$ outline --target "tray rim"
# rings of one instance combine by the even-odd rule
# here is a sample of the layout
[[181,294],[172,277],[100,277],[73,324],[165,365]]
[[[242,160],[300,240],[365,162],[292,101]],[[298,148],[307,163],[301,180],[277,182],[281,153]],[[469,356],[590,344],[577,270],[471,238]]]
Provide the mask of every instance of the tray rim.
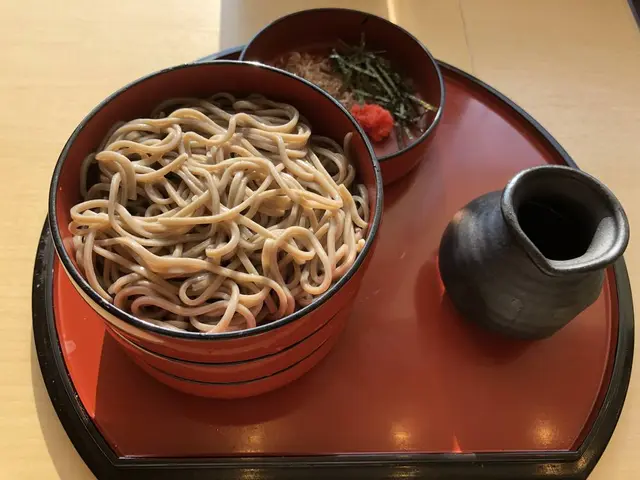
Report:
[[[315,456],[184,458],[147,458],[121,457],[114,452],[102,435],[80,401],[67,369],[58,339],[53,308],[53,266],[55,255],[47,221],[45,220],[36,255],[32,293],[33,332],[38,360],[46,388],[58,417],[76,450],[97,478],[148,479],[165,480],[179,478],[204,479],[209,477],[236,479],[241,474],[253,479],[298,478],[302,475],[312,479],[339,478],[358,478],[423,477],[436,475],[440,478],[498,479],[535,477],[542,478],[584,479],[592,471],[610,440],[622,410],[631,375],[634,344],[634,319],[631,289],[624,258],[619,259],[613,266],[618,300],[618,335],[609,384],[594,422],[576,451],[531,451],[500,453],[428,453],[340,454]],[[507,97],[474,76],[437,59],[440,67],[460,76],[496,97],[524,120],[555,149],[566,164],[574,168],[578,167],[556,140],[532,117]],[[202,58],[195,62],[209,61],[240,52],[243,47],[233,47]]]

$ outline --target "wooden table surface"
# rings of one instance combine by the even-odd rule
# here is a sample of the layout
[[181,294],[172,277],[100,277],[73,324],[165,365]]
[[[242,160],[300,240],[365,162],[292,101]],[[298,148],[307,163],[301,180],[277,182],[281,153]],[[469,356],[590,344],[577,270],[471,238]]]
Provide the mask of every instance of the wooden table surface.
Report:
[[[358,1],[228,0],[112,0],[108,2],[10,0],[0,1],[0,169],[3,185],[0,198],[5,213],[0,217],[0,408],[0,479],[93,479],[66,436],[51,406],[39,371],[32,341],[30,292],[35,249],[45,216],[50,175],[63,144],[84,115],[113,90],[148,72],[193,59],[244,42],[264,23],[296,9],[318,6],[340,6],[372,11],[406,27],[425,43],[438,58],[469,71],[515,100],[547,128],[582,168],[596,175],[613,189],[626,207],[632,225],[640,225],[640,42],[640,32],[625,0],[362,0]],[[618,428],[591,478],[611,480],[637,478],[640,470],[640,387],[636,368]],[[633,238],[626,256],[633,288],[640,288],[640,243]]]

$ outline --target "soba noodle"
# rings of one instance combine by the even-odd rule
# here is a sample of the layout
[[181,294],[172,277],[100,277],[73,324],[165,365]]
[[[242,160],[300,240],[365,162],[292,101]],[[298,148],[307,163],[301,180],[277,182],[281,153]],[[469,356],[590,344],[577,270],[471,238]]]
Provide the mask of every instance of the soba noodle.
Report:
[[218,94],[207,100],[185,98],[170,100],[158,106],[151,116],[115,125],[100,147],[82,163],[81,192],[84,200],[71,209],[71,224],[76,261],[91,287],[109,302],[143,320],[172,329],[207,332],[223,332],[250,328],[285,316],[310,303],[345,274],[364,245],[369,217],[367,189],[354,181],[356,171],[347,158],[348,137],[343,148],[331,139],[311,135],[311,128],[294,107],[256,96],[238,99],[228,94]]

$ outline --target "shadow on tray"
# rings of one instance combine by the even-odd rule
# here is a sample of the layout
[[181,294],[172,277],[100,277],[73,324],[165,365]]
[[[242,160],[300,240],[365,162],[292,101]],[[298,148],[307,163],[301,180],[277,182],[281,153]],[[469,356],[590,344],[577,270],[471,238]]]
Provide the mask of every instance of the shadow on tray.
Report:
[[[518,369],[512,368],[531,346],[529,342],[515,341],[501,337],[461,318],[445,291],[440,279],[436,253],[421,268],[416,285],[415,300],[420,319],[417,334],[429,361],[433,364],[433,376],[432,383],[439,390],[433,393],[442,396],[439,402],[447,411],[442,413],[452,424],[456,447],[463,451],[478,450],[477,438],[482,437],[482,445],[487,445],[489,450],[505,441],[500,425],[508,416],[500,418],[500,411],[509,412],[509,405],[503,405],[502,389],[511,388],[505,379],[514,374]],[[488,425],[494,426],[480,434],[478,430],[483,429]],[[493,405],[487,411],[487,401]]]

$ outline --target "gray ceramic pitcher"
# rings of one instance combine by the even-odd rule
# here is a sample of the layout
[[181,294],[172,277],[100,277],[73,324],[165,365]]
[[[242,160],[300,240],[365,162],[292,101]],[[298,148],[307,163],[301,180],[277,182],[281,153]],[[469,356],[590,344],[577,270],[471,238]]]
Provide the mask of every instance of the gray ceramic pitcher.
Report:
[[472,201],[455,215],[442,236],[439,253],[439,269],[448,295],[457,309],[465,318],[512,337],[531,339],[547,337],[559,330],[595,301],[601,292],[605,269],[623,254],[629,239],[629,226],[624,210],[613,194],[595,178],[577,169],[560,166],[541,166],[522,171],[513,178],[502,191],[488,193]]

